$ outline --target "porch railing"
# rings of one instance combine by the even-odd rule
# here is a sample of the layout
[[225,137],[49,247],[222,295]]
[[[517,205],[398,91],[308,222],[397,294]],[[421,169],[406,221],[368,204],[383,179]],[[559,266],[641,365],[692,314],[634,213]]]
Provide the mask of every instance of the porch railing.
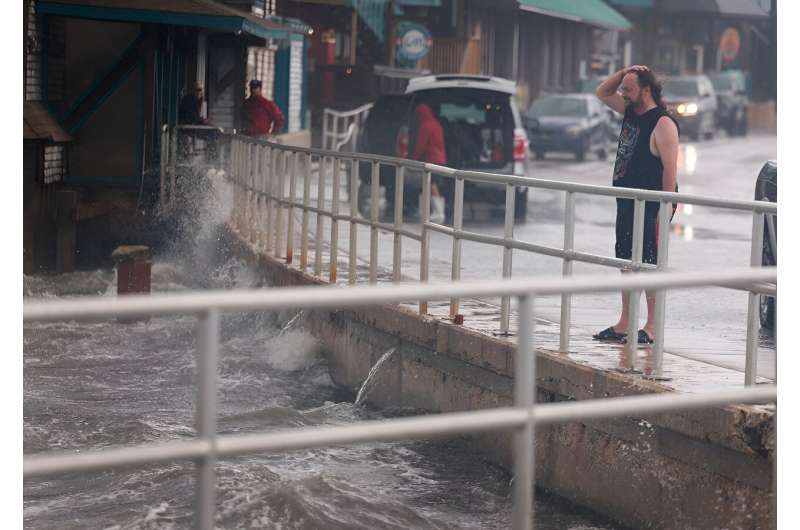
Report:
[[[765,218],[771,222],[777,212],[777,204],[760,201],[732,200],[685,194],[563,182],[542,179],[459,170],[420,162],[381,156],[288,146],[237,135],[223,135],[228,154],[221,156],[226,174],[234,189],[231,225],[262,252],[293,262],[298,236],[300,249],[299,266],[303,271],[311,269],[309,245],[313,236],[313,274],[323,277],[324,246],[328,246],[327,278],[334,284],[338,276],[339,222],[349,223],[348,283],[356,283],[359,225],[369,227],[369,283],[377,283],[379,231],[393,233],[392,279],[400,282],[404,237],[420,244],[419,282],[427,282],[429,278],[431,232],[438,232],[452,237],[451,280],[458,281],[461,276],[461,253],[463,240],[503,247],[502,278],[513,277],[513,251],[523,251],[562,259],[562,276],[571,277],[576,262],[636,271],[669,270],[669,237],[659,237],[657,265],[644,263],[642,259],[645,203],[650,201],[659,203],[659,226],[668,226],[672,202],[751,213],[752,219],[749,262],[752,267],[761,265]],[[574,245],[576,197],[582,194],[634,200],[633,250],[630,260],[576,250]],[[514,238],[515,201],[516,187],[538,190],[554,190],[564,193],[564,236],[562,247],[553,247]],[[465,181],[492,184],[505,191],[505,213],[503,238],[463,229]],[[756,383],[760,295],[777,296],[776,284],[760,284],[748,288],[745,385]],[[433,174],[454,180],[453,213],[452,227],[430,221],[431,182]],[[664,329],[666,314],[664,291],[656,291],[654,361],[652,378],[663,377]],[[418,204],[421,219],[417,230],[404,224],[403,204],[404,182],[411,177],[421,179],[421,192]],[[381,222],[379,214],[381,166],[395,167],[393,222]],[[559,351],[569,352],[572,295],[564,292],[561,297]],[[368,166],[371,206],[368,219],[358,212],[355,196],[361,181],[361,166]],[[628,337],[637,337],[641,291],[630,291]],[[510,327],[510,296],[501,298],[499,333],[508,334]],[[627,341],[628,364],[634,369],[636,341]],[[458,316],[460,297],[453,297],[450,302],[450,318]],[[344,210],[343,184],[348,183],[352,197],[346,197],[350,207]],[[419,313],[428,313],[428,302],[423,298],[419,303]],[[299,235],[295,224],[295,211],[301,214]],[[316,182],[317,194],[312,200],[312,180]],[[330,230],[325,229],[325,218],[330,219]],[[330,200],[325,196],[328,186],[331,190]],[[312,214],[316,218],[312,232]]]
[[373,105],[369,103],[348,111],[339,111],[329,108],[325,108],[323,112],[322,149],[334,151],[338,151],[349,142],[353,143],[352,150],[355,150],[355,141],[359,132],[363,127],[365,121]]

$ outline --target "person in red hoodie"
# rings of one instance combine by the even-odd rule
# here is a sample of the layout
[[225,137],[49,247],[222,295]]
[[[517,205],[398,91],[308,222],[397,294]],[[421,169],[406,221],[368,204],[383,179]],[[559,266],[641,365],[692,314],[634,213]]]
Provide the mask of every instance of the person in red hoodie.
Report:
[[276,104],[263,96],[261,91],[262,83],[260,80],[252,80],[249,84],[251,96],[245,100],[244,106],[246,123],[246,134],[253,137],[265,139],[271,134],[275,134],[283,128],[284,120],[284,116]]
[[[415,143],[412,159],[444,166],[447,162],[443,129],[441,124],[434,114],[429,104],[423,102],[416,106],[417,128]],[[448,182],[439,177],[434,176],[431,188],[431,196],[441,196],[440,189],[449,190]],[[445,209],[452,205],[451,197],[445,197]]]
[[428,103],[421,103],[416,107],[416,111],[418,126],[414,150],[412,159],[442,165],[447,165],[443,129]]

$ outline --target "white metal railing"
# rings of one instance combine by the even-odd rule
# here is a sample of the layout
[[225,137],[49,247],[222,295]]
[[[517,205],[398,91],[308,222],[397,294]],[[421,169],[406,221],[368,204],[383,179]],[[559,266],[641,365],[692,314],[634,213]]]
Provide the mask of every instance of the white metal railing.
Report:
[[[712,277],[704,273],[660,273],[610,278],[589,276],[572,278],[504,280],[454,284],[419,284],[338,288],[329,286],[242,291],[219,291],[153,295],[134,295],[118,298],[99,297],[52,301],[24,301],[23,321],[93,320],[125,316],[189,314],[197,316],[197,355],[198,389],[196,404],[196,437],[190,440],[146,444],[82,452],[25,455],[23,469],[25,478],[143,465],[184,459],[196,461],[195,522],[197,529],[210,530],[214,527],[215,499],[215,462],[220,458],[258,452],[279,452],[328,446],[513,429],[513,529],[533,528],[534,460],[534,435],[535,425],[704,408],[716,405],[775,402],[775,386],[690,395],[657,395],[535,405],[535,363],[533,306],[535,297],[558,293],[573,294],[627,290],[681,288],[710,286],[750,288],[776,279],[775,268],[720,271]],[[276,432],[242,435],[217,435],[217,427],[220,312],[227,311],[362,307],[371,304],[481,296],[518,296],[520,321],[514,360],[514,407],[510,407],[378,421],[360,422],[345,426],[305,428]]]
[[[379,230],[394,234],[392,275],[394,282],[401,279],[402,237],[420,243],[419,281],[429,280],[430,234],[434,231],[452,236],[451,281],[461,279],[461,243],[465,240],[503,247],[502,277],[512,278],[513,250],[524,251],[563,259],[562,273],[565,278],[571,276],[574,261],[637,271],[668,270],[669,237],[659,237],[657,265],[642,262],[645,202],[659,202],[659,226],[668,226],[672,202],[749,212],[752,216],[750,265],[760,266],[765,218],[771,219],[778,212],[776,203],[722,199],[687,194],[583,184],[461,170],[390,157],[286,146],[235,135],[230,137],[230,165],[225,172],[234,188],[233,227],[262,251],[292,263],[296,236],[292,222],[295,208],[303,214],[300,235],[300,269],[308,270],[310,215],[315,214],[313,274],[322,276],[323,246],[329,244],[329,280],[335,283],[337,276],[339,222],[349,222],[349,283],[356,283],[358,239],[358,224],[370,228],[369,282],[377,282]],[[628,260],[578,251],[574,247],[576,197],[579,193],[635,200],[632,259]],[[551,247],[514,238],[515,190],[518,186],[564,192],[565,215],[563,247]],[[464,181],[490,183],[504,187],[506,196],[504,236],[500,237],[463,230]],[[756,382],[759,320],[759,294],[777,296],[776,286],[763,284],[749,288],[747,322],[745,385],[752,385]],[[429,219],[432,174],[455,179],[453,226],[434,223]],[[359,189],[361,162],[369,162],[371,206],[369,219],[359,215],[354,198],[349,197],[349,211],[340,210],[342,178],[349,179],[352,195]],[[402,210],[404,182],[410,175],[422,180],[419,203],[421,220],[418,232],[405,227]],[[379,218],[380,169],[384,164],[396,168],[393,223],[381,222]],[[652,377],[661,379],[663,372],[665,293],[656,291],[654,361]],[[566,292],[562,295],[559,350],[569,352],[572,296]],[[637,337],[640,291],[629,292],[629,337]],[[501,299],[499,332],[508,334],[510,319],[510,296]],[[637,346],[635,340],[629,340],[626,348],[632,370]],[[316,170],[317,204],[311,204],[311,181]],[[459,309],[459,297],[450,302],[450,317],[456,319]],[[324,192],[328,183],[332,185],[333,195],[328,202]],[[428,313],[427,300],[419,303],[420,314]],[[324,230],[324,218],[330,218],[330,233]],[[296,196],[302,183],[302,196]]]
[[[339,111],[329,108],[323,109],[322,149],[334,151],[338,151],[349,142],[355,143],[358,133],[363,127],[365,121],[373,105],[369,103],[348,111]],[[355,150],[354,144],[352,149]]]

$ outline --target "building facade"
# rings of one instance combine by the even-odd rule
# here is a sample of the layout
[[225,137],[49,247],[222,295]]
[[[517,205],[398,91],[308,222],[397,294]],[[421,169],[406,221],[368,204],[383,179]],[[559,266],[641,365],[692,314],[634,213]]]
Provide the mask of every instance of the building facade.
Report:
[[[127,210],[132,215],[157,203],[163,128],[177,125],[180,100],[199,83],[205,86],[204,116],[216,127],[241,129],[244,123],[243,108],[247,80],[255,74],[248,71],[248,58],[256,50],[268,49],[286,60],[261,71],[273,78],[269,86],[286,115],[289,131],[303,128],[305,27],[297,21],[280,21],[264,14],[253,14],[252,5],[229,5],[215,1],[191,2],[168,0],[156,4],[146,0],[26,0],[24,4],[25,53],[24,92],[26,124],[39,124],[25,129],[26,147],[25,154],[26,270],[54,266],[51,240],[62,225],[73,225],[71,241],[58,239],[56,256],[80,247],[83,241],[95,249],[113,245],[112,234],[101,245],[97,230],[89,236],[88,226],[106,227],[105,218]],[[67,197],[68,213],[53,197]],[[35,146],[44,146],[45,157],[41,159]],[[56,127],[65,134],[56,134],[62,141],[52,141]]]

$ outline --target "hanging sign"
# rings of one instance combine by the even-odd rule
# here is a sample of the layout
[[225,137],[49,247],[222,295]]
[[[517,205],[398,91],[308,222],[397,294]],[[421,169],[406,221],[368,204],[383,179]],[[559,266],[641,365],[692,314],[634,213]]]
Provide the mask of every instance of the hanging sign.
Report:
[[737,56],[740,49],[740,36],[738,30],[732,27],[728,27],[722,34],[720,40],[720,49],[722,60],[727,63],[732,62]]
[[427,55],[430,51],[433,43],[431,35],[427,28],[423,24],[405,21],[398,24],[396,32],[396,50],[397,58],[403,62],[414,62]]

